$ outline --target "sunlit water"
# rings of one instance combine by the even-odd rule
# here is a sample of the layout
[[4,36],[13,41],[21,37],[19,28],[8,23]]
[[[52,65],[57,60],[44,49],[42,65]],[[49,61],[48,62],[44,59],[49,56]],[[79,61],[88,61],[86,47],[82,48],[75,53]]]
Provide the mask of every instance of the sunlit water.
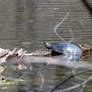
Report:
[[[69,32],[70,27],[71,28],[74,35],[74,38],[73,43],[77,44],[81,43],[82,44],[87,44],[91,46],[92,46],[92,19],[88,12],[80,0],[31,0],[9,0],[5,1],[1,0],[0,3],[0,47],[3,48],[11,49],[11,50],[16,47],[25,49],[27,52],[31,52],[37,50],[46,50],[46,49],[42,43],[46,41],[49,42],[53,44],[57,43],[62,42],[55,34],[53,31],[56,24],[60,22],[63,19],[67,12],[71,12],[69,16],[66,20],[57,30],[58,33],[67,41],[71,40],[71,36]],[[4,76],[11,79],[8,84],[0,84],[0,92],[47,92],[51,90],[57,83],[58,81],[62,80],[66,77],[71,74],[71,68],[64,66],[59,66],[39,64],[34,64],[31,71],[30,69],[24,70],[19,70],[14,66],[6,66],[5,69]],[[67,82],[62,88],[68,87],[74,84],[79,83],[80,83],[80,80],[74,79],[72,80]],[[92,88],[92,83],[89,83],[86,89],[85,88],[85,92],[91,92]],[[91,56],[88,60],[84,61],[85,62],[89,62],[89,64],[92,60]],[[90,71],[87,75],[83,76],[84,77],[90,76],[91,75]],[[72,91],[75,92],[79,92],[79,88]],[[17,80],[13,81],[15,80],[13,79],[19,79]]]

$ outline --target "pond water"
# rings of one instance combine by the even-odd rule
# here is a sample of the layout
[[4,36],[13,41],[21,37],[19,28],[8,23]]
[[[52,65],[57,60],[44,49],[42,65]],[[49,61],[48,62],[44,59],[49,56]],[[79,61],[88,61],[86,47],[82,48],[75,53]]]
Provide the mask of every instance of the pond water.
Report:
[[[71,12],[69,16],[65,21],[57,30],[60,36],[61,36],[67,41],[71,40],[71,36],[69,30],[71,27],[74,37],[73,43],[77,44],[81,43],[82,44],[87,44],[91,46],[92,46],[92,17],[90,16],[88,11],[80,0],[6,0],[0,0],[0,47],[5,49],[9,49],[11,50],[15,48],[22,48],[28,52],[31,52],[37,50],[46,50],[46,49],[43,44],[43,42],[49,42],[53,44],[63,42],[57,37],[53,31],[55,26],[63,19],[67,12]],[[63,66],[55,66],[39,64],[40,65],[36,64],[37,65],[33,65],[33,69],[30,72],[30,69],[24,70],[19,70],[14,66],[5,66],[5,69],[4,76],[11,79],[4,84],[5,83],[0,83],[0,92],[47,92],[51,90],[58,82],[58,81],[62,80],[66,77],[71,74],[71,69]],[[61,88],[63,88],[68,87],[77,83],[80,83],[80,80],[74,79],[69,81]],[[92,92],[92,83],[88,83],[87,87],[85,88],[85,92]],[[69,92],[79,92],[80,88],[79,89],[75,89]],[[89,73],[82,77],[87,77],[87,75],[91,75],[90,71]],[[90,57],[87,61],[91,62],[92,60]],[[13,79],[17,79],[18,80],[13,80]]]

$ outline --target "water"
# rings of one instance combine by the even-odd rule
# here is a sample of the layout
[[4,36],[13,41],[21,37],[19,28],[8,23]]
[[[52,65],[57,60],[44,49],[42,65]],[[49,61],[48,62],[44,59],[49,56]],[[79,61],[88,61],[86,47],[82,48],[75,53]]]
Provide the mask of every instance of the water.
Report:
[[[61,26],[57,29],[57,33],[58,33],[67,41],[71,40],[71,36],[69,32],[70,27],[74,35],[74,38],[73,43],[78,44],[80,43],[85,44],[92,46],[92,40],[91,42],[92,36],[92,18],[89,14],[87,9],[84,6],[80,0],[8,0],[6,1],[0,0],[0,47],[3,48],[11,49],[11,50],[16,47],[25,49],[29,52],[31,52],[35,50],[46,50],[46,49],[42,43],[46,41],[49,42],[53,44],[60,42],[64,42],[57,37],[53,31],[56,24],[57,24],[63,19],[67,12],[71,12],[69,16]],[[47,92],[51,90],[57,83],[58,81],[62,80],[71,73],[71,69],[66,67],[61,66],[54,66],[48,65],[48,66],[41,64],[33,65],[33,69],[31,72],[29,69],[25,70],[20,70],[20,71],[14,66],[6,66],[6,71],[5,69],[4,75],[8,78],[12,78],[19,79],[19,80],[13,80],[7,82],[9,83],[1,84],[0,85],[0,92],[27,92],[40,92],[42,91]],[[69,87],[69,86],[80,82],[79,80],[75,79],[73,79],[65,84],[63,87]],[[88,83],[90,84],[85,88],[85,92],[91,92],[92,87],[92,83]],[[39,70],[44,77],[44,83],[42,82],[41,77],[39,73]],[[74,92],[78,92],[79,90],[80,89],[76,89],[72,91]],[[92,60],[90,57],[87,61],[91,62]],[[92,73],[88,73],[89,76]],[[20,78],[24,79],[20,81],[21,80],[19,78]]]

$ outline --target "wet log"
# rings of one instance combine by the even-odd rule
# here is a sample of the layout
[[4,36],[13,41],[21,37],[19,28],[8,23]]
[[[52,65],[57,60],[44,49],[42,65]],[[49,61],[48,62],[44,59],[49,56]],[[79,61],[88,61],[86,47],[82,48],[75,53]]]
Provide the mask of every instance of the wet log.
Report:
[[10,52],[6,55],[0,58],[0,65],[4,66],[5,65],[15,65],[24,64],[26,66],[30,66],[32,64],[41,64],[42,63],[47,65],[51,65],[64,66],[71,68],[91,68],[92,66],[92,64],[89,63],[81,60],[82,61],[74,62],[67,62],[64,60],[64,56],[63,55],[55,56],[51,56],[50,57],[51,53],[47,51],[37,51],[29,53],[25,53],[27,52],[22,49],[16,49],[18,50],[14,49],[13,51],[8,51]]

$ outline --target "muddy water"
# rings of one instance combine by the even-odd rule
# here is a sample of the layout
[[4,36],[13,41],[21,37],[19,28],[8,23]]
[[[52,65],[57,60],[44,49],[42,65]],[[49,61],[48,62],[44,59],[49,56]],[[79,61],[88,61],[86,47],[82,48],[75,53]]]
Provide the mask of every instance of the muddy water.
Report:
[[[23,48],[29,52],[36,50],[44,50],[43,42],[47,41],[53,44],[60,42],[64,42],[57,37],[53,31],[56,24],[60,22],[63,19],[67,12],[70,12],[70,15],[65,21],[57,30],[60,36],[61,36],[67,41],[71,40],[71,36],[69,32],[69,28],[71,28],[73,33],[74,37],[73,43],[77,44],[81,43],[83,44],[87,44],[92,46],[92,40],[91,42],[92,36],[92,18],[89,14],[88,10],[84,7],[83,3],[79,0],[6,0],[0,0],[0,47],[3,48],[7,48],[12,50],[12,49],[16,47],[19,48]],[[41,65],[34,65],[32,71],[28,70],[24,70],[18,71],[14,66],[10,66],[6,67],[6,71],[4,73],[5,76],[17,79],[21,78],[24,80],[20,81],[10,81],[8,85],[8,87],[6,83],[5,85],[0,84],[1,89],[0,92],[27,92],[44,91],[48,91],[52,88],[53,88],[56,83],[60,80],[62,80],[71,73],[71,69],[64,67],[51,66]],[[70,87],[68,86],[81,82],[78,80],[73,80],[68,82],[62,87]],[[92,85],[86,87],[85,92],[91,92]],[[76,89],[72,91],[74,92],[78,92],[79,90],[80,89]],[[92,58],[87,61],[92,61]]]

